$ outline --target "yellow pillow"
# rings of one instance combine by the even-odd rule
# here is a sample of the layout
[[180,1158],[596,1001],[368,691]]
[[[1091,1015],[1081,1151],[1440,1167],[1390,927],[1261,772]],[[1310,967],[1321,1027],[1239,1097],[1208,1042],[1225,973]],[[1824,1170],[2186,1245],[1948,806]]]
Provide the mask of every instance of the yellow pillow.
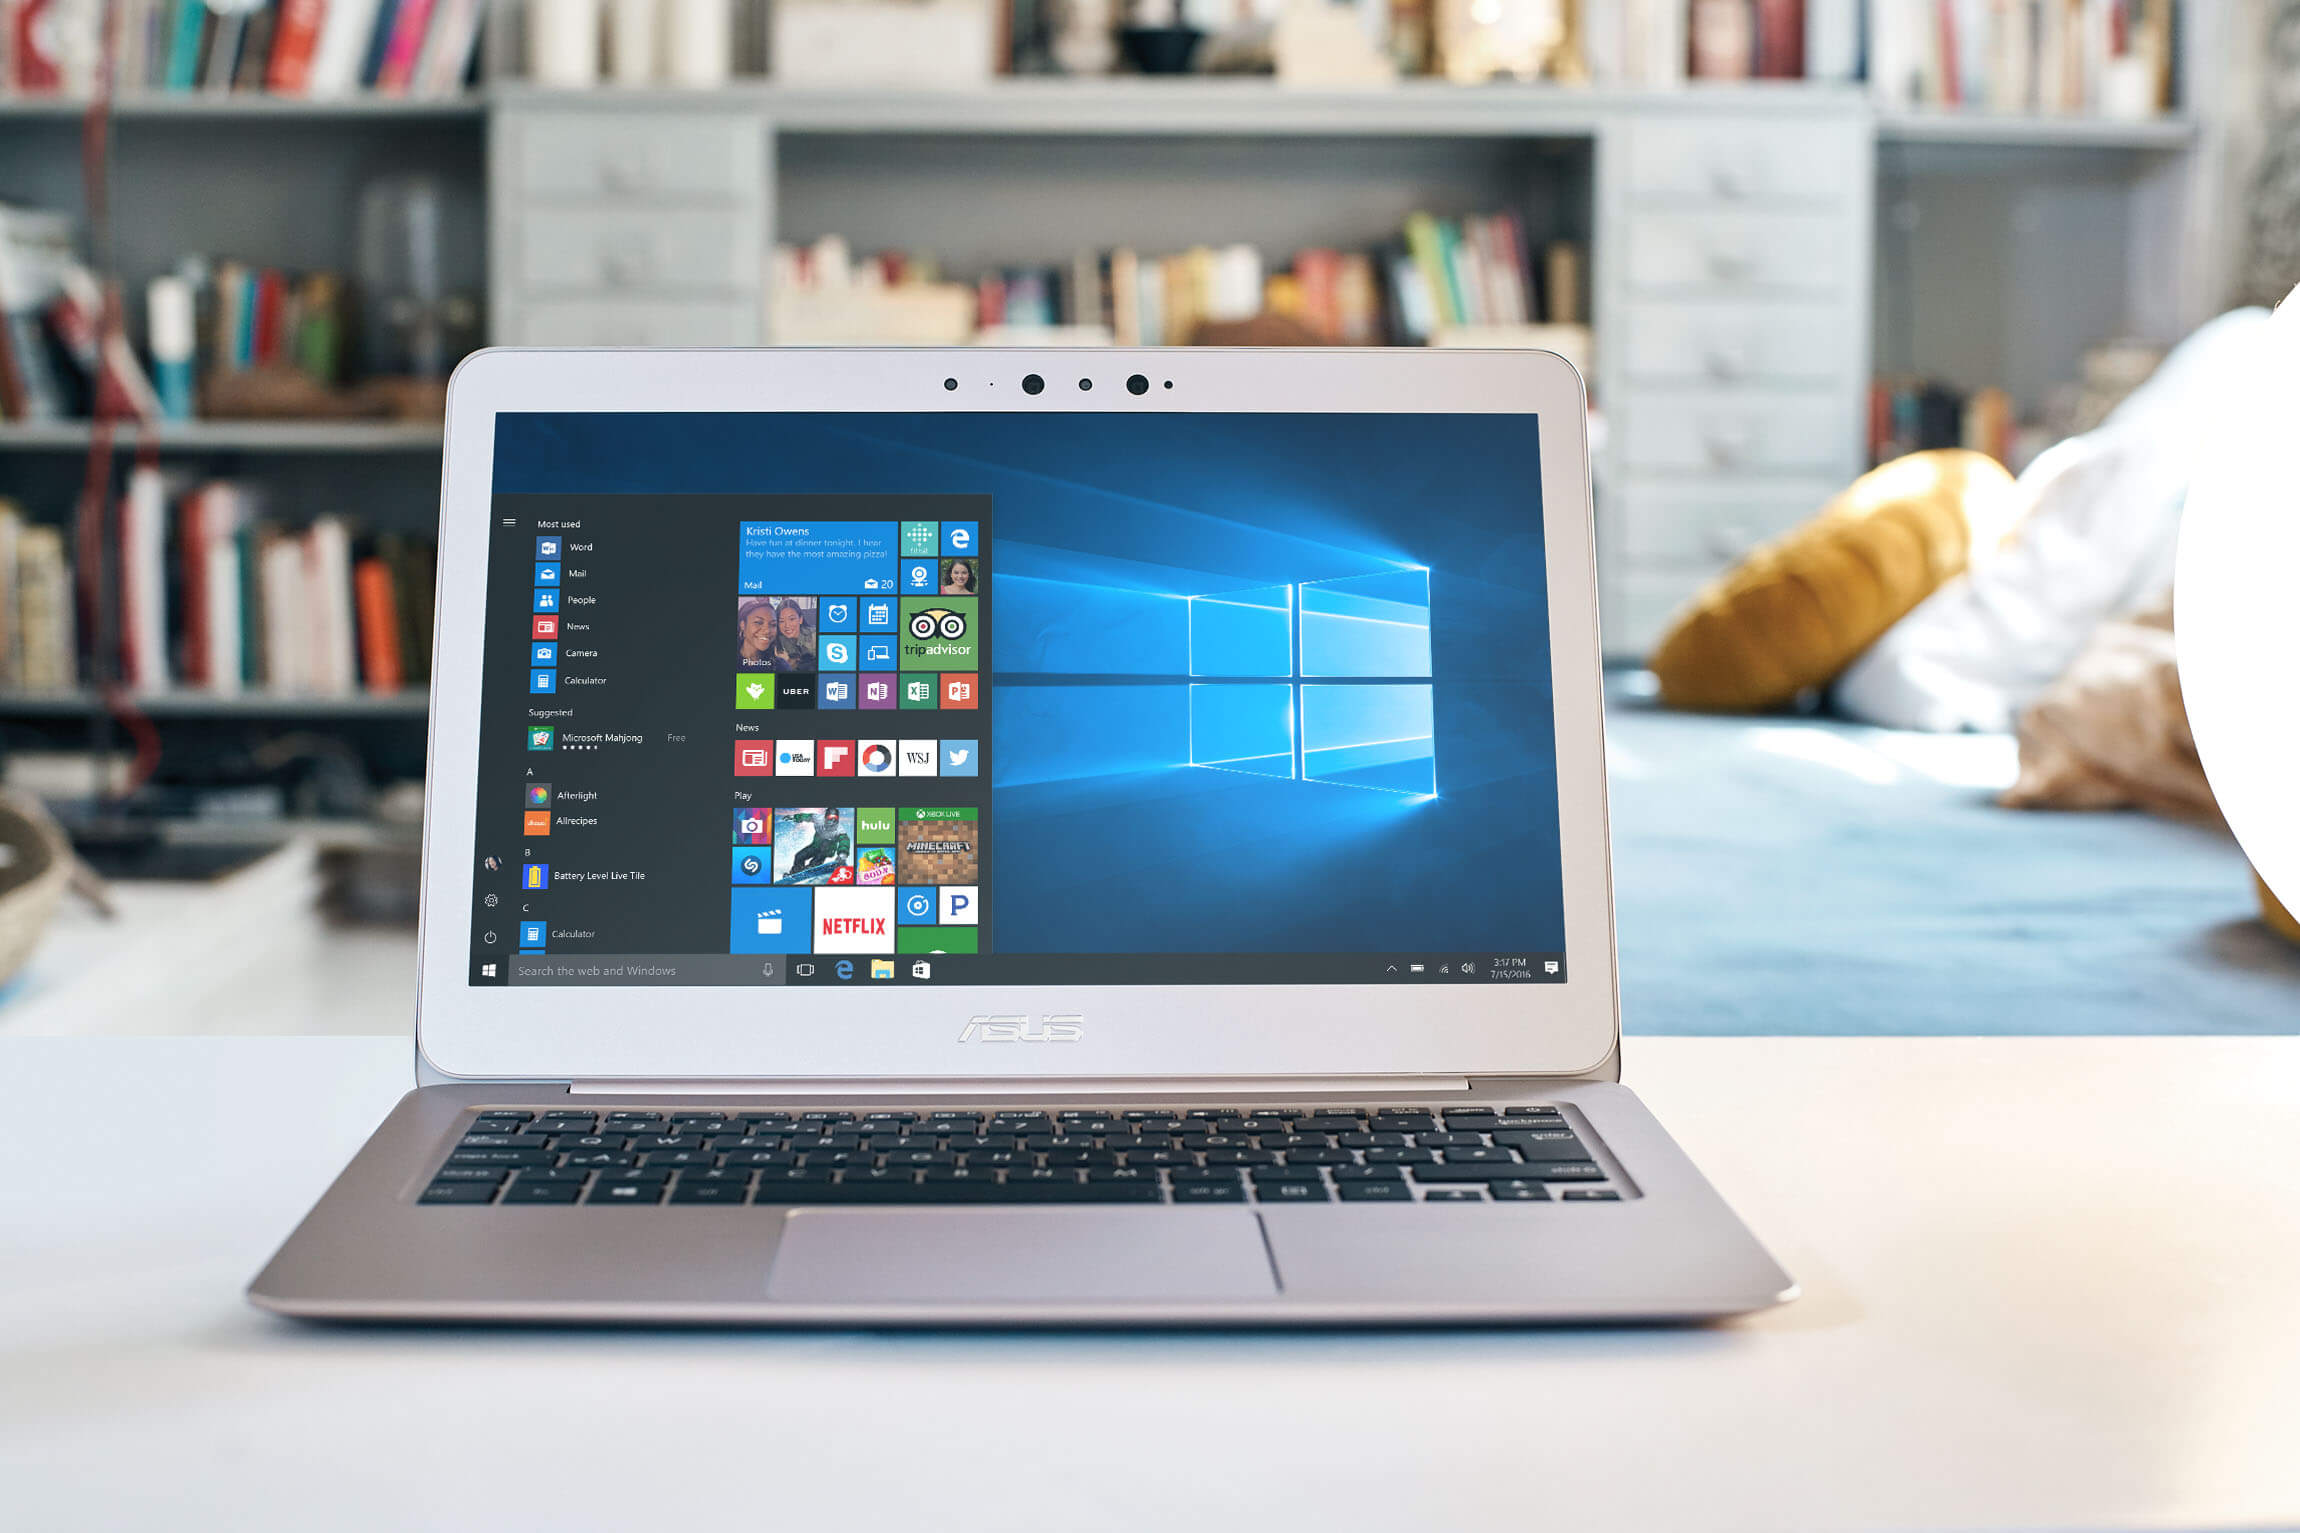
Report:
[[2300,922],[2283,905],[2256,872],[2254,880],[2261,908],[2263,922],[2271,930],[2290,941],[2300,944]]
[[2013,511],[2013,481],[2003,466],[1983,453],[1952,449],[1915,453],[1866,473],[1807,523],[1751,552],[1741,563],[1701,591],[1675,620],[1649,659],[1664,703],[1682,708],[1729,712],[1758,711],[1787,704],[1801,691],[1827,683],[1929,594],[1965,569],[1971,549],[2001,539]]

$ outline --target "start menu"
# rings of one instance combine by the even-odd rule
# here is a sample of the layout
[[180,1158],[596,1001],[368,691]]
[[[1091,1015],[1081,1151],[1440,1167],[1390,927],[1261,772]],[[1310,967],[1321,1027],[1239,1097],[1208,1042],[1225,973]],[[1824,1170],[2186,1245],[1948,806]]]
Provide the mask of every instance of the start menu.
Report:
[[959,980],[991,946],[988,496],[790,495],[758,496],[504,495],[496,497],[489,575],[472,975],[474,984],[824,984]]

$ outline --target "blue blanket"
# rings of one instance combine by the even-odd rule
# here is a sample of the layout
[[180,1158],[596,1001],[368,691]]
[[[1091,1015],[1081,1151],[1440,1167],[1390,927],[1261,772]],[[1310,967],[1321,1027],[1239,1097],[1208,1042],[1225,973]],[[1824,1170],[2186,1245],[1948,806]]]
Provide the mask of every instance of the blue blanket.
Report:
[[1617,677],[1609,701],[1612,823],[1625,1030],[1650,1034],[2267,1034],[2300,1032],[2300,953],[2258,924],[2246,862],[2226,834],[2131,813],[2052,813],[1997,809],[1992,798],[2014,775],[2009,737],[1920,735],[1808,718],[1731,719],[1670,713],[1634,696],[1634,682]]

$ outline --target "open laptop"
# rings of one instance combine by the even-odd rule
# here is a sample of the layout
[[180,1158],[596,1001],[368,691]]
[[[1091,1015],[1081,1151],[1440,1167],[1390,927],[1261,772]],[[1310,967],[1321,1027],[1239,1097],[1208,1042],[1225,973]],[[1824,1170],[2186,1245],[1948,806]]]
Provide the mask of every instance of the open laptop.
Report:
[[1794,1286],[1619,1079],[1585,397],[1576,373],[1552,354],[1419,351],[486,351],[456,372],[449,399],[432,701],[417,1060],[419,1080],[249,1289],[259,1306],[314,1318],[787,1324],[1295,1323],[1713,1318],[1783,1302]]

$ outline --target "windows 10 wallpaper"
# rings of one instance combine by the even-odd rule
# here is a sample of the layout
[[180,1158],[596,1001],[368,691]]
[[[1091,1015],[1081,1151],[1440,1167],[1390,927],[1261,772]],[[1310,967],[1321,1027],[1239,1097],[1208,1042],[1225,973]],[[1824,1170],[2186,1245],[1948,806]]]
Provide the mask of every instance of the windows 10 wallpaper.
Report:
[[981,710],[988,737],[998,951],[1010,954],[1328,954],[1563,949],[1560,856],[1537,436],[1531,416],[1113,414],[517,415],[498,421],[497,492],[660,496],[659,515],[678,517],[680,494],[972,494],[992,497]]

